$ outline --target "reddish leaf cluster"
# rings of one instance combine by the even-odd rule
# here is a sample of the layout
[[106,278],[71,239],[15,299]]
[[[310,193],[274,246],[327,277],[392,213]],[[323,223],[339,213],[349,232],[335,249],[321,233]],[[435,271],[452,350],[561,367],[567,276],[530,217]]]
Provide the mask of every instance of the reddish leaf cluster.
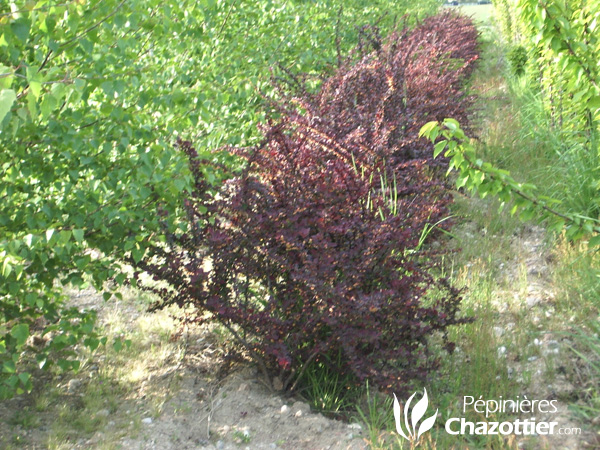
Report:
[[[426,140],[418,138],[418,132],[424,123],[431,120],[442,120],[447,117],[456,118],[461,123],[467,123],[467,113],[473,99],[463,91],[465,78],[471,74],[478,56],[477,43],[478,32],[469,18],[448,12],[428,19],[414,30],[407,29],[393,35],[384,43],[374,43],[376,51],[367,55],[357,64],[349,63],[338,70],[336,74],[327,80],[319,92],[299,100],[305,112],[305,121],[312,123],[318,123],[347,145],[361,147],[361,154],[370,156],[372,160],[386,159],[393,165],[415,159],[424,159],[431,164],[432,156],[430,145]],[[372,40],[377,39],[376,33]]]
[[[179,147],[187,154],[195,181],[193,193],[184,201],[188,214],[188,230],[185,234],[168,236],[167,245],[156,247],[136,266],[169,286],[153,288],[162,298],[157,308],[173,303],[195,307],[198,321],[208,312],[231,331],[269,378],[277,374],[286,388],[292,388],[311,362],[337,361],[333,369],[360,382],[367,378],[383,389],[403,392],[409,380],[425,376],[436,364],[427,351],[427,337],[463,320],[457,317],[460,295],[444,281],[430,275],[426,261],[414,255],[424,227],[444,217],[449,199],[444,187],[432,177],[416,134],[419,126],[429,120],[454,114],[468,104],[458,86],[476,52],[475,29],[458,16],[444,15],[430,19],[413,31],[403,32],[357,63],[342,67],[317,94],[295,99],[302,107],[302,114],[287,104],[280,106],[285,113],[279,122],[264,127],[264,143],[253,149],[232,149],[247,159],[246,171],[223,184],[217,196],[204,179],[202,165],[210,163],[200,160],[190,142],[179,142]],[[392,175],[396,181],[397,196],[390,195]],[[382,186],[379,178],[388,176],[388,183]],[[469,50],[463,54],[460,44]],[[429,77],[427,81],[412,77]]]

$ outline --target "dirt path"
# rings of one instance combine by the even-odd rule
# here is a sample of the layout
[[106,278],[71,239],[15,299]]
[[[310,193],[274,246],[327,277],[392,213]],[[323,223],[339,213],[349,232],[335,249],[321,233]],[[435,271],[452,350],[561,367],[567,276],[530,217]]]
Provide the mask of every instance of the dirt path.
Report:
[[[516,358],[511,352],[504,353],[503,347],[499,348],[499,355],[507,358],[509,370],[525,384],[526,388],[522,394],[529,399],[556,401],[557,412],[544,415],[534,415],[537,421],[557,422],[559,427],[566,429],[582,429],[586,425],[577,421],[569,409],[569,405],[577,400],[578,387],[574,386],[568,376],[568,368],[576,364],[574,354],[567,348],[571,343],[563,332],[568,328],[567,320],[557,320],[555,306],[556,293],[551,276],[550,251],[544,243],[545,230],[537,226],[525,228],[524,234],[513,240],[512,252],[515,256],[515,263],[507,271],[507,275],[513,286],[510,293],[520,307],[511,309],[520,315],[519,326],[530,327],[532,337],[526,342],[520,350],[521,355],[532,354],[529,356]],[[593,434],[584,430],[581,435],[558,434],[518,440],[520,448],[528,448],[532,445],[540,449],[573,450],[595,448]],[[510,334],[514,330],[515,324],[507,313],[501,326],[495,330],[499,336]],[[499,305],[499,309],[507,308],[507,305]],[[529,382],[525,383],[524,377],[530,378]]]

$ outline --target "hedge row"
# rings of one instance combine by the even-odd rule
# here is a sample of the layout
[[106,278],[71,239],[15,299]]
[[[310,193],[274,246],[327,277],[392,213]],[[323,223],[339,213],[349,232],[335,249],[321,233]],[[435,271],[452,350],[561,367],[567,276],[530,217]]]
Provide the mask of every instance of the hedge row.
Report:
[[295,390],[307,369],[326,366],[357,385],[368,379],[382,389],[403,393],[411,380],[424,377],[438,365],[428,348],[428,337],[440,333],[450,352],[454,345],[446,340],[447,327],[467,320],[459,317],[460,294],[444,280],[432,275],[430,258],[423,257],[424,230],[446,217],[450,196],[431,161],[431,146],[416,136],[423,123],[451,116],[464,120],[471,100],[462,87],[477,58],[477,33],[470,20],[450,13],[431,17],[415,28],[396,32],[383,42],[374,31],[368,35],[373,50],[354,61],[348,60],[314,94],[299,88],[300,95],[278,101],[281,117],[263,126],[264,141],[257,147],[228,149],[247,160],[243,173],[234,175],[221,167],[226,182],[214,187],[202,175],[211,162],[200,158],[190,142],[179,142],[179,147],[187,156],[196,187],[182,200],[189,214],[184,233],[167,234],[166,245],[154,247],[136,266],[164,284],[150,289],[161,296],[156,309],[175,304],[192,308],[191,322],[215,319],[228,328],[269,380],[279,379],[285,389]]

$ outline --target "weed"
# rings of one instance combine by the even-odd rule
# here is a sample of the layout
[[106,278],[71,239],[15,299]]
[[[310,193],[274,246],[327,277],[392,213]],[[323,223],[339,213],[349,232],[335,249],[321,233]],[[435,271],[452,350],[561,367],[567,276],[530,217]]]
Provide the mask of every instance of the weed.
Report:
[[250,433],[246,430],[235,430],[233,433],[233,440],[239,444],[246,444],[250,443],[251,439],[251,437]]
[[40,420],[38,416],[28,407],[21,409],[16,411],[13,416],[9,419],[9,423],[14,426],[19,426],[25,429],[31,429],[35,428],[39,426]]
[[[353,381],[348,375],[344,376],[332,368],[339,364],[339,361],[329,361],[328,357],[321,360],[317,360],[310,364],[305,372],[301,381],[299,390],[300,394],[307,398],[312,408],[327,414],[336,415],[340,413],[344,413],[352,409],[359,391],[355,388],[351,388]],[[337,359],[342,357],[342,353],[338,353]]]

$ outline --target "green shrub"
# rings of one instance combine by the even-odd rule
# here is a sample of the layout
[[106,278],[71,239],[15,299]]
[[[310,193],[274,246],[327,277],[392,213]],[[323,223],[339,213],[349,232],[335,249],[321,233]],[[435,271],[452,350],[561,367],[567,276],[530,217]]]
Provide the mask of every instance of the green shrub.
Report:
[[512,72],[515,76],[519,77],[525,74],[526,68],[528,61],[528,53],[526,48],[519,45],[512,47],[507,56],[511,67]]

